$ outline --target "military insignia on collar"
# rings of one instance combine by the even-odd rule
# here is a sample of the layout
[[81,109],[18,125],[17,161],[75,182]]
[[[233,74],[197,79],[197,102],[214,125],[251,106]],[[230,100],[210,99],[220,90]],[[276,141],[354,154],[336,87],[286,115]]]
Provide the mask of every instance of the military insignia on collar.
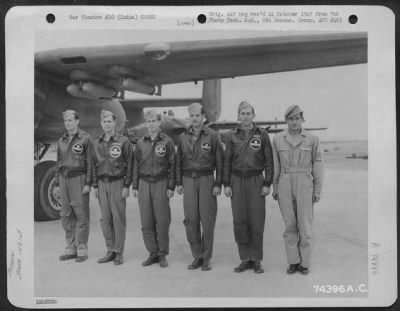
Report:
[[250,142],[250,146],[253,150],[257,151],[260,150],[261,146],[261,139],[257,137],[254,137],[254,135]]
[[209,151],[211,149],[211,145],[210,142],[203,142],[201,145],[202,150],[207,151]]
[[160,144],[155,147],[155,152],[158,157],[164,157],[166,153],[166,146],[164,144]]
[[72,149],[74,153],[78,154],[82,154],[84,150],[84,148],[82,144],[78,143],[77,143],[73,145]]
[[121,154],[121,149],[120,145],[112,145],[112,147],[111,147],[109,152],[111,157],[114,158],[118,158]]

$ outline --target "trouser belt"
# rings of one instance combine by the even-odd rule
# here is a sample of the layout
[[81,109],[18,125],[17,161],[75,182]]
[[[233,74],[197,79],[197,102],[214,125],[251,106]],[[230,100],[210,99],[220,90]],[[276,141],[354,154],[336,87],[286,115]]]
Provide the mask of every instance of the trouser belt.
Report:
[[81,176],[81,175],[85,175],[87,173],[84,171],[73,171],[66,169],[64,169],[62,173],[62,176],[65,178],[71,178]]
[[183,172],[183,176],[186,177],[193,178],[197,178],[202,176],[206,176],[213,175],[213,171],[198,171],[186,170]]
[[140,176],[140,179],[142,179],[147,182],[151,182],[151,183],[167,179],[168,177],[168,175],[152,176],[148,176],[149,175],[145,176]]
[[124,176],[111,176],[103,175],[102,177],[101,175],[99,179],[104,182],[107,183],[119,180],[124,178]]
[[292,173],[301,173],[310,172],[310,169],[302,168],[284,168],[283,171],[285,173],[291,174]]
[[232,174],[238,177],[242,177],[246,178],[260,175],[261,173],[262,175],[262,171],[240,171],[234,170],[233,169]]

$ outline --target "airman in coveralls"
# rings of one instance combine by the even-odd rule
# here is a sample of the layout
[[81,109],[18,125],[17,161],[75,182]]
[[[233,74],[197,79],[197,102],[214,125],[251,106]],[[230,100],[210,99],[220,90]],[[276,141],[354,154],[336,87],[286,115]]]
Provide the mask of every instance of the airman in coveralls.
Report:
[[129,195],[129,190],[132,180],[132,175],[133,153],[132,146],[128,138],[120,134],[115,131],[116,121],[115,115],[111,111],[101,110],[101,125],[104,132],[94,143],[94,153],[93,186],[95,189],[95,195],[98,199],[101,210],[101,225],[106,244],[107,250],[106,255],[98,260],[98,263],[104,263],[114,261],[115,266],[123,263],[123,256],[126,233],[126,199]]
[[77,262],[85,261],[88,257],[89,217],[89,194],[91,185],[92,171],[92,145],[90,136],[79,128],[79,116],[77,112],[73,110],[68,110],[63,113],[64,124],[67,132],[58,140],[55,181],[56,185],[55,193],[60,196],[62,208],[60,213],[61,217],[61,222],[66,234],[66,246],[65,253],[59,257],[61,261],[75,258]]
[[288,125],[288,129],[276,135],[273,140],[274,164],[273,194],[273,198],[278,201],[281,212],[286,229],[283,235],[284,239],[288,263],[287,273],[292,274],[299,270],[302,274],[308,274],[311,260],[311,242],[312,232],[313,210],[314,203],[318,202],[320,198],[323,171],[322,156],[318,138],[302,129],[302,123],[304,122],[303,113],[299,106],[295,105],[289,107],[285,113],[285,119]]
[[[177,183],[177,192],[180,194],[184,193],[184,221],[187,239],[190,245],[194,260],[187,268],[191,270],[199,268],[201,265],[203,271],[211,270],[210,260],[212,256],[214,233],[217,211],[217,197],[221,192],[223,161],[223,152],[218,133],[204,125],[204,113],[203,108],[199,103],[194,103],[188,107],[191,124],[187,129],[179,138],[177,149],[176,162],[177,171],[176,175]],[[214,170],[216,170],[216,178],[214,178]],[[201,232],[200,224],[204,232]]]
[[160,132],[161,116],[157,112],[150,110],[145,113],[145,122],[147,129],[147,134],[142,137],[137,143],[134,154],[133,183],[132,185],[134,197],[138,197],[143,237],[145,246],[149,253],[149,257],[141,264],[144,266],[148,266],[158,262],[162,268],[169,266],[166,257],[169,252],[169,227],[171,222],[171,218],[169,200],[174,195],[175,183],[175,147],[171,138]]
[[[245,101],[240,103],[238,110],[238,118],[241,125],[234,130],[227,137],[224,164],[224,192],[227,197],[231,197],[234,227],[234,234],[236,242],[238,246],[241,262],[239,266],[234,269],[235,272],[242,272],[253,267],[255,273],[263,273],[264,271],[260,261],[263,259],[263,237],[265,221],[265,197],[269,194],[273,176],[273,162],[272,149],[268,133],[264,130],[258,127],[252,122],[255,116],[254,109],[248,102]],[[265,169],[265,175],[262,174]]]

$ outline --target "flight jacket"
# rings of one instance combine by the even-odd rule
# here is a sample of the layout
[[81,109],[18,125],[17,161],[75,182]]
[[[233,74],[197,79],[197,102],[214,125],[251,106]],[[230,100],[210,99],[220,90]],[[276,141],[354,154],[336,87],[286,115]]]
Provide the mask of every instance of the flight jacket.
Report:
[[216,170],[216,176],[214,186],[221,187],[222,183],[223,161],[223,149],[217,132],[204,125],[201,130],[198,137],[195,136],[193,127],[187,128],[185,132],[180,135],[178,141],[176,157],[176,184],[181,187],[183,180],[183,176],[191,177],[195,177],[214,174]]
[[124,178],[124,187],[129,187],[132,182],[133,151],[132,144],[128,138],[116,132],[114,135],[110,137],[109,141],[104,141],[105,133],[96,139],[94,143],[93,168],[93,187],[98,187],[98,179],[105,177],[112,177],[115,179]]
[[55,184],[59,186],[59,176],[67,177],[75,177],[81,175],[85,175],[85,185],[91,186],[92,170],[92,142],[89,134],[80,129],[79,128],[70,141],[68,139],[68,132],[65,132],[61,138],[57,141],[57,157],[56,161]]
[[240,127],[233,130],[227,136],[224,158],[224,186],[226,187],[231,186],[231,175],[242,177],[247,177],[259,175],[264,171],[264,186],[270,187],[273,177],[273,156],[271,143],[267,131],[254,125],[247,138],[245,132]]
[[164,179],[168,179],[168,190],[175,190],[175,147],[171,138],[163,133],[160,132],[153,141],[148,134],[144,135],[137,143],[134,153],[133,178],[132,189],[137,190],[139,186],[139,179],[141,178],[146,181],[151,182],[155,182]]

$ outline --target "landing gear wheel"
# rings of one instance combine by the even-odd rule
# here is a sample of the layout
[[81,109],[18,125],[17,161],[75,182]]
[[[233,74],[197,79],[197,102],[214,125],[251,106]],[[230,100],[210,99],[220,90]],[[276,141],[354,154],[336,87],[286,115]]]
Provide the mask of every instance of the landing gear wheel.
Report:
[[61,206],[59,198],[55,195],[54,191],[55,187],[55,161],[44,161],[37,164],[34,168],[34,205],[34,214],[35,220],[42,221],[55,220],[60,218],[60,214]]

